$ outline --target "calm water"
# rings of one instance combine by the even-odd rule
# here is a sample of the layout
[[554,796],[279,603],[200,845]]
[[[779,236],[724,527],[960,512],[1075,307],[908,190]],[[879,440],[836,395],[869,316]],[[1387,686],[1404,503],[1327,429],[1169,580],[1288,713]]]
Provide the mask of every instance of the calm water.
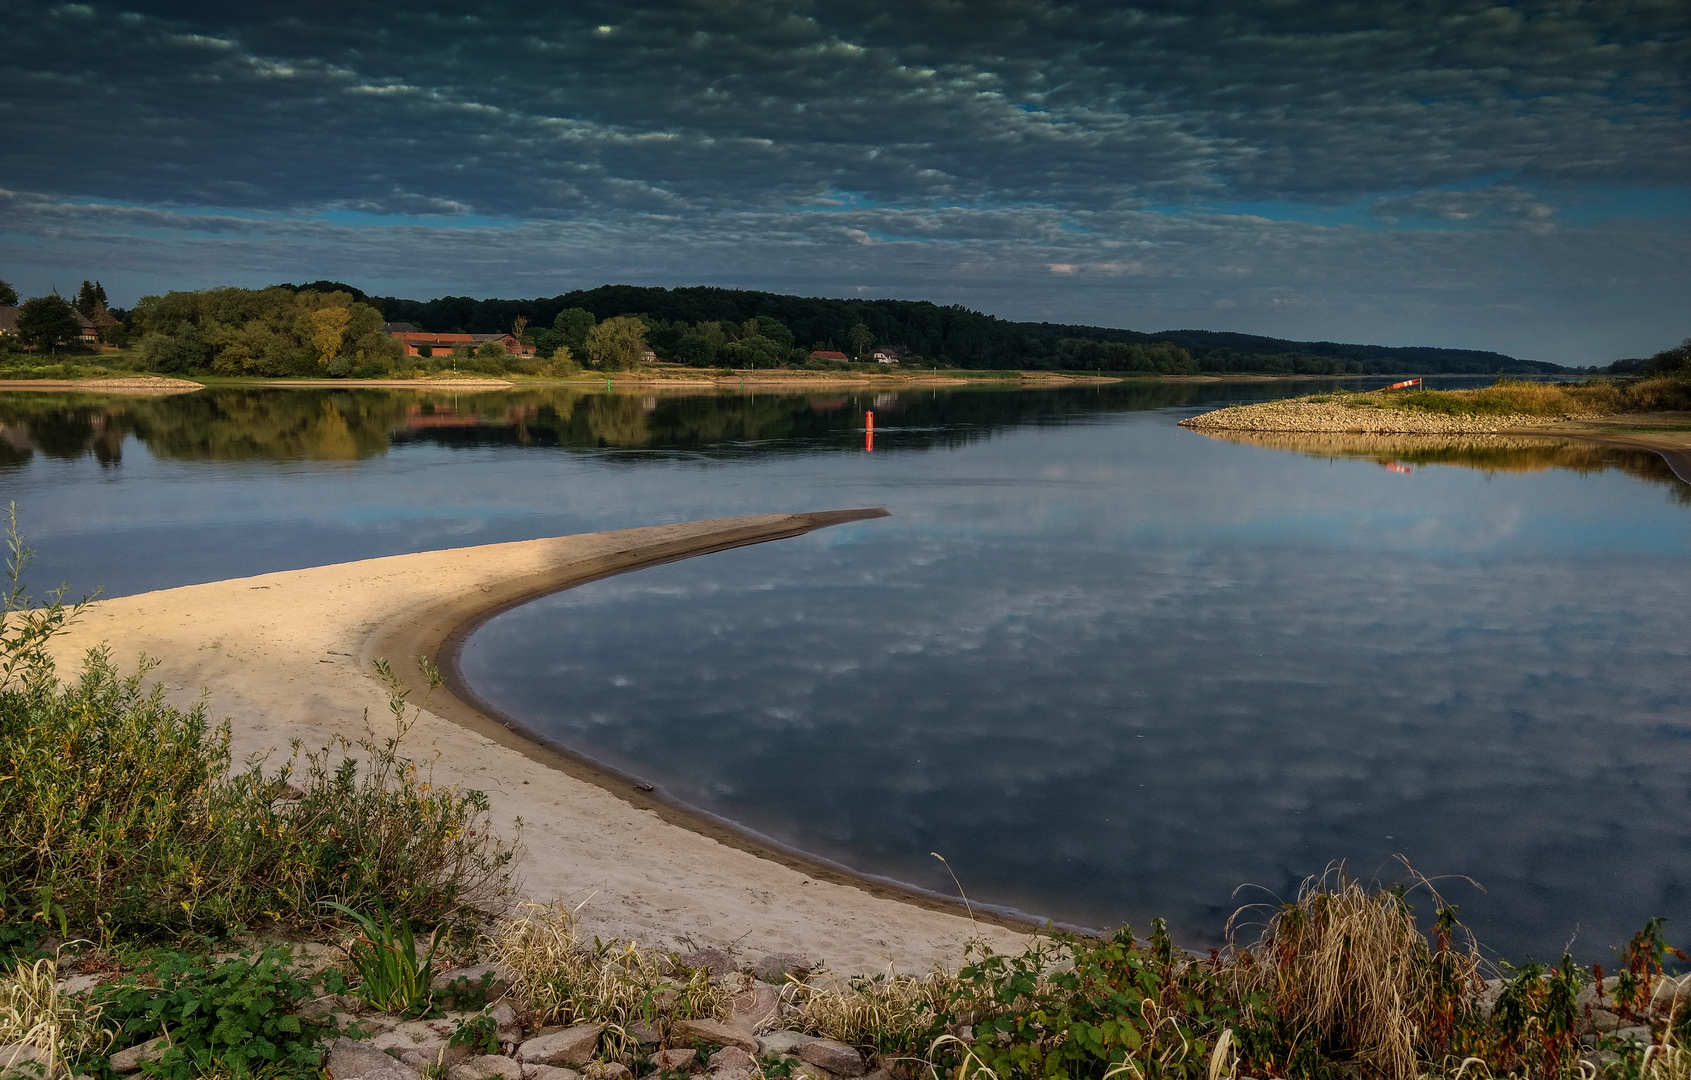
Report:
[[[1691,928],[1691,615],[1691,492],[1653,456],[1542,445],[1410,452],[1341,441],[1268,447],[1213,439],[1174,426],[1209,403],[1285,394],[1287,386],[1223,386],[770,397],[585,397],[554,391],[428,399],[409,394],[227,391],[123,404],[0,395],[0,500],[16,499],[42,559],[32,580],[123,592],[395,552],[746,512],[886,505],[894,516],[601,581],[502,614],[470,639],[462,670],[477,692],[547,736],[648,778],[685,800],[863,870],[946,890],[943,852],[973,897],[1091,926],[1166,917],[1187,942],[1212,941],[1236,905],[1288,893],[1332,860],[1391,876],[1397,853],[1428,875],[1470,874],[1486,891],[1449,880],[1444,889],[1487,944],[1508,955],[1602,954],[1650,916]],[[862,411],[877,409],[876,453],[862,453]]]

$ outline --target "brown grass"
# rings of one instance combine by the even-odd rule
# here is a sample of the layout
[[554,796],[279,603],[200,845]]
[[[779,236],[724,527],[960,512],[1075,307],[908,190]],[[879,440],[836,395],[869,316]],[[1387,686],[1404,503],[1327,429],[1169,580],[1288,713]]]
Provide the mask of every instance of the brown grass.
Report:
[[1621,413],[1691,408],[1691,381],[1673,378],[1655,378],[1628,383],[1612,380],[1593,380],[1578,384],[1531,382],[1503,379],[1492,386],[1469,390],[1415,390],[1342,395],[1338,399],[1349,407],[1398,409],[1453,416],[1526,415],[1548,417],[1593,417]]

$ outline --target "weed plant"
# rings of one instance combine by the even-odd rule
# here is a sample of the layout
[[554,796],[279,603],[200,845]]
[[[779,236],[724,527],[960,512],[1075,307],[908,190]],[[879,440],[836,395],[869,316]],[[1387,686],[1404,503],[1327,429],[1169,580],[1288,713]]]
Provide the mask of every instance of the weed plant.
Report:
[[347,949],[349,959],[361,979],[354,992],[374,1009],[402,1016],[418,1016],[432,1009],[431,983],[433,976],[433,957],[445,927],[437,927],[424,956],[420,959],[411,925],[404,919],[393,920],[384,910],[372,917],[337,903],[327,904],[355,921],[364,932]]
[[274,770],[257,761],[232,769],[229,724],[209,720],[203,702],[185,710],[165,702],[162,687],[144,685],[149,664],[122,676],[104,649],[89,652],[76,679],[62,687],[46,646],[78,612],[56,593],[47,607],[32,609],[19,584],[30,555],[17,536],[14,511],[9,566],[11,581],[0,626],[0,787],[0,922],[23,921],[59,934],[111,942],[225,935],[241,927],[271,924],[309,931],[334,917],[322,900],[433,925],[503,895],[515,849],[492,834],[483,793],[433,785],[427,771],[398,751],[409,722],[402,690],[390,699],[395,734],[306,752]]

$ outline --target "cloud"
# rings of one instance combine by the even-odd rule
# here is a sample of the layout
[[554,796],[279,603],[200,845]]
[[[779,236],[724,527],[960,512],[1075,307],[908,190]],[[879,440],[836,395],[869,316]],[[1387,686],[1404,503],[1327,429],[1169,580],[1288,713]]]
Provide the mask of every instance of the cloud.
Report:
[[[366,246],[384,244],[423,281],[462,293],[465,263],[407,243],[433,225],[527,223],[504,252],[475,253],[487,290],[506,293],[560,262],[536,237],[617,236],[621,250],[571,250],[575,265],[682,280],[717,280],[729,246],[793,267],[828,291],[913,281],[929,296],[1014,295],[1021,310],[1061,308],[1038,292],[1060,279],[1073,289],[1066,318],[1214,319],[1214,292],[1163,309],[1140,302],[1233,266],[1255,285],[1233,296],[1242,322],[1264,311],[1335,311],[1361,299],[1341,282],[1313,291],[1296,278],[1321,251],[1371,245],[1405,297],[1427,293],[1419,233],[1468,230],[1508,235],[1509,259],[1531,261],[1533,239],[1572,228],[1565,210],[1600,188],[1686,193],[1691,167],[1691,35],[1674,0],[1569,6],[1541,2],[1507,8],[1466,0],[1410,9],[1376,0],[1340,9],[1306,0],[1256,6],[1211,2],[1137,5],[1000,0],[981,6],[917,0],[897,10],[851,0],[821,7],[780,0],[703,5],[588,3],[539,11],[462,3],[314,8],[271,1],[210,14],[199,5],[155,4],[128,13],[99,2],[17,14],[0,80],[0,186],[83,211],[8,208],[1,235],[13,247],[55,213],[132,238],[195,237],[263,234],[279,244],[317,244],[335,213],[364,215]],[[1642,230],[1608,229],[1596,247],[1651,246],[1687,234],[1686,211]],[[1503,291],[1463,297],[1464,310],[1517,302],[1501,276],[1481,266],[1443,274]],[[266,251],[260,264],[299,264],[318,248]],[[1275,217],[1374,233],[1275,228]],[[853,277],[816,276],[822,252]],[[1216,213],[1203,208],[1272,205],[1275,213]],[[1312,319],[1308,337],[1343,329]],[[196,219],[167,226],[146,211]]]

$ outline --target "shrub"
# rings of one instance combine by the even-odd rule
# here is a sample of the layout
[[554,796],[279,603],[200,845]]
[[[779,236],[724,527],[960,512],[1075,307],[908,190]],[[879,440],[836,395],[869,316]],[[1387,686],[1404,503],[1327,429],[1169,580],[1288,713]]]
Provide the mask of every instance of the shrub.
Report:
[[0,629],[0,777],[0,896],[63,935],[152,938],[193,932],[218,934],[262,921],[307,928],[329,917],[319,904],[326,899],[432,924],[503,894],[514,850],[491,833],[485,794],[432,785],[427,770],[398,752],[409,723],[404,695],[385,665],[378,665],[395,689],[390,704],[396,733],[310,751],[273,771],[256,762],[239,772],[231,771],[229,724],[208,719],[203,703],[182,710],[165,702],[161,686],[145,687],[146,661],[133,675],[121,676],[104,650],[90,651],[76,680],[61,688],[45,645],[77,612],[59,602],[31,611],[17,583],[29,556],[13,532],[12,584]]

